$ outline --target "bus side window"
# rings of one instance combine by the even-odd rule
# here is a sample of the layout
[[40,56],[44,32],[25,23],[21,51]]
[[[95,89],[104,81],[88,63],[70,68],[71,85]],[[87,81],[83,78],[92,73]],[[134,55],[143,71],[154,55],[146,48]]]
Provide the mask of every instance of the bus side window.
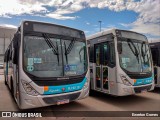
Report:
[[153,62],[156,67],[158,64],[158,56],[159,58],[158,53],[158,49],[157,48],[153,48],[152,50],[151,48],[152,54]]
[[103,56],[102,54],[103,60],[103,65],[108,65],[109,63],[109,51],[108,42],[106,43],[101,44],[103,45]]
[[115,67],[115,51],[114,38],[112,34],[108,34],[110,35],[107,35],[107,38],[108,42],[103,43],[103,65],[106,65],[112,68],[113,67]]
[[97,66],[99,66],[101,62],[100,59],[101,61],[100,57],[101,57],[100,51],[101,49],[101,45],[100,44],[96,44],[95,47],[95,62]]
[[111,66],[115,66],[115,53],[114,42],[109,42],[109,50],[110,62]]
[[88,51],[89,55],[89,62],[92,62],[93,64],[94,58],[93,54],[94,54],[93,48],[92,44],[89,48],[89,53]]
[[[88,47],[88,53],[90,56],[90,47]],[[89,56],[89,60],[90,62],[90,58]]]

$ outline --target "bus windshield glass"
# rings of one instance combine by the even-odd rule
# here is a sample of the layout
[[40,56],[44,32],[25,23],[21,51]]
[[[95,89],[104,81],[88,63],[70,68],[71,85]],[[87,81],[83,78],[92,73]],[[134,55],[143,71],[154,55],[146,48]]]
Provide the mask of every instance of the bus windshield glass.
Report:
[[28,72],[30,74],[37,77],[55,77],[72,76],[84,74],[87,69],[86,45],[85,41],[78,41],[75,39],[69,39],[71,40],[65,39],[49,38],[48,36],[44,35],[42,37],[36,36],[25,36],[24,39],[23,49],[24,51],[24,65],[24,70]]
[[121,68],[122,68],[128,72],[140,72],[138,73],[143,72],[151,72],[151,58],[150,51],[148,43],[138,40],[126,38],[119,37],[118,40],[119,59]]

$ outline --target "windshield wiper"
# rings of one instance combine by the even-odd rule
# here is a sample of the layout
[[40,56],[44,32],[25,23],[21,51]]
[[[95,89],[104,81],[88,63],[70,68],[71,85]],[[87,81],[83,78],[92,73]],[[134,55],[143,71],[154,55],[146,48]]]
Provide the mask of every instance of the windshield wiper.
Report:
[[[149,47],[147,50],[146,47],[145,42],[142,42],[141,50],[142,56],[144,63],[145,63],[150,60],[149,59],[147,52],[149,51]],[[147,61],[145,61],[145,57],[147,54]],[[145,51],[143,51],[143,48],[145,44]]]
[[82,47],[79,51],[80,62],[82,62],[81,55],[82,50],[86,49],[84,48],[86,47]]
[[54,42],[52,42],[47,34],[42,34],[45,39],[46,42],[49,47],[52,48],[53,53],[56,55],[57,55],[58,64],[59,66],[59,59],[58,46],[56,41],[56,48],[53,43]]
[[[139,64],[139,53],[136,47],[133,42],[129,39],[128,39],[127,43],[128,41],[128,45],[134,55],[135,55],[138,62]],[[134,50],[133,49],[131,46],[131,44],[134,48]],[[135,53],[134,51],[135,50]]]
[[75,41],[75,39],[73,39],[70,43],[68,47],[69,48],[66,48],[66,44],[64,40],[65,52],[66,53],[64,53],[66,58],[66,62],[68,65],[68,55],[71,51],[74,45]]

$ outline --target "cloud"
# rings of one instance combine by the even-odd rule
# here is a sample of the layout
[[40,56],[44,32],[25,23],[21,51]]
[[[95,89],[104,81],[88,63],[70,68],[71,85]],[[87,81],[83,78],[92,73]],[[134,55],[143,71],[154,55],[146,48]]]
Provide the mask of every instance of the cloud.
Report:
[[[66,20],[64,19],[69,19],[73,20],[79,17],[75,16],[70,16],[67,14],[71,14],[76,12],[79,11],[84,8],[84,7],[80,1],[72,0],[37,0],[39,1],[31,0],[3,0],[5,1],[1,1],[0,6],[0,16],[3,17],[10,17],[14,15],[18,15],[27,14],[33,15],[33,14],[37,16],[37,15],[41,15],[43,13],[45,16],[57,19]],[[54,9],[52,10],[50,12],[47,8],[47,5],[48,6],[52,8]],[[53,11],[55,9],[57,10]]]
[[78,1],[79,0],[75,1],[77,0],[68,0],[64,1],[63,0],[59,0],[59,1],[55,3],[57,4],[52,4],[56,2],[55,1],[50,5],[53,5],[58,8],[54,11],[46,15],[47,16],[52,18],[66,20],[64,19],[69,19],[73,20],[77,18],[76,16],[70,16],[67,14],[71,14],[81,10],[85,8],[84,7],[81,2],[80,0]]
[[[69,20],[74,20],[78,18],[79,17],[72,14],[75,13],[83,9],[88,8],[92,8],[107,9],[118,12],[126,10],[133,11],[137,13],[138,13],[138,15],[137,20],[132,23],[121,23],[121,25],[125,26],[125,27],[138,32],[148,34],[152,34],[156,36],[160,36],[160,1],[158,0],[2,0],[0,4],[0,16],[2,17],[6,17],[11,18],[9,17],[25,14],[36,15],[41,15],[52,18],[62,20],[71,19]],[[48,9],[48,7],[50,8],[52,9]]]
[[[103,27],[102,26],[101,31],[110,30],[118,27],[115,27],[115,25],[110,24],[105,27]],[[100,27],[98,27],[98,24],[94,29],[94,31],[99,32],[100,31]]]
[[[0,16],[4,17],[7,16],[15,15],[30,14],[37,14],[46,13],[46,16],[57,19],[61,19],[62,17],[62,20],[67,19],[72,19],[75,17],[68,15],[77,12],[85,8],[89,7],[91,8],[96,7],[101,9],[104,8],[108,8],[111,10],[117,11],[121,11],[125,9],[125,2],[122,0],[100,0],[102,1],[96,0],[37,0],[39,1],[31,0],[5,0],[0,2]],[[57,9],[54,11],[48,11],[46,6],[48,6]],[[8,4],[9,3],[11,4]]]
[[44,5],[41,3],[35,2],[37,3],[32,3],[30,2],[34,0],[29,0],[29,2],[20,0],[3,0],[5,1],[1,1],[0,6],[0,16],[2,17],[14,15],[28,14],[32,14],[36,12],[38,12],[38,13],[47,11],[47,9],[41,5]]
[[128,10],[133,11],[139,14],[137,18],[137,20],[132,23],[127,24],[125,23],[120,23],[121,25],[130,29],[131,30],[145,34],[150,34],[155,36],[159,36],[160,37],[160,2],[159,0],[143,0],[135,2],[134,0],[103,0],[99,2],[98,0],[93,0],[93,1],[90,5],[90,7],[96,7],[101,9],[103,8],[107,8],[111,10],[119,12],[119,11]]
[[145,5],[147,6],[147,5],[149,6],[147,10],[146,8],[146,12],[144,9],[142,9],[138,19],[134,22],[130,25],[132,25],[132,29],[138,31],[142,32],[143,33],[148,33],[158,36],[160,36],[160,12],[159,14],[160,8],[160,4],[157,3],[159,2],[153,1],[151,2],[147,2],[149,3]]
[[13,28],[17,28],[17,26],[9,24],[0,24],[1,27],[6,27]]
[[91,31],[86,30],[84,30],[85,34],[87,34]]
[[138,23],[138,21],[135,21],[135,22],[131,24],[131,28],[132,26],[131,30],[146,34],[151,34],[156,36],[160,36],[160,25],[153,23],[143,23],[145,22]]
[[132,23],[127,24],[121,23],[120,24],[125,27],[130,27],[131,29],[131,30],[142,33],[147,34],[151,34],[156,36],[160,36],[160,12],[159,14],[160,8],[160,1],[156,0],[143,0],[141,1],[136,3],[130,4],[132,3],[128,3],[127,8],[128,10],[132,10],[138,13],[139,13],[139,15],[137,19],[137,20]]
[[51,18],[59,19],[60,20],[64,20],[68,19],[72,20],[76,19],[76,15],[75,17],[70,16],[66,16],[59,14],[54,13],[50,13],[45,16],[47,16]]
[[86,25],[90,25],[91,23],[90,22],[86,22]]

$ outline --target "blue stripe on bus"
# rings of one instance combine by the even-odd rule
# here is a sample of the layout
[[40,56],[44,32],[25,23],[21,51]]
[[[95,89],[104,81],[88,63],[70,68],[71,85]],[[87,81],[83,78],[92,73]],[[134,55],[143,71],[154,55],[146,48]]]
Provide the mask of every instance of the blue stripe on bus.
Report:
[[45,90],[43,94],[45,95],[50,94],[52,94],[65,93],[70,92],[77,91],[82,89],[85,83],[87,78],[85,77],[82,82],[73,84],[66,85],[54,86],[48,86],[48,90],[46,92]]
[[151,84],[153,79],[153,77],[149,77],[149,78],[140,79],[136,79],[136,83],[135,81],[134,86],[143,85],[147,84]]

